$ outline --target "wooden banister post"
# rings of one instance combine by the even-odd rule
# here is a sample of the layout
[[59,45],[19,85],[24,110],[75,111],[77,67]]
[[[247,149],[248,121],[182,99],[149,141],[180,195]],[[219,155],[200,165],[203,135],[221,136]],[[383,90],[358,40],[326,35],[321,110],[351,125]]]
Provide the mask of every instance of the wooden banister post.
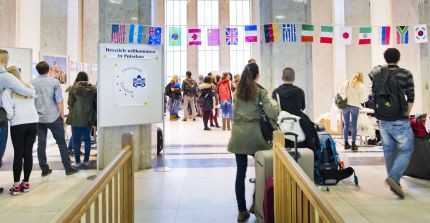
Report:
[[124,194],[128,197],[124,197],[124,200],[127,201],[124,205],[125,212],[126,214],[125,219],[127,219],[127,222],[134,222],[134,138],[132,134],[131,133],[127,133],[122,135],[122,148],[129,145],[130,150],[131,154],[130,159],[124,167],[124,171],[125,179],[124,188],[125,192]]

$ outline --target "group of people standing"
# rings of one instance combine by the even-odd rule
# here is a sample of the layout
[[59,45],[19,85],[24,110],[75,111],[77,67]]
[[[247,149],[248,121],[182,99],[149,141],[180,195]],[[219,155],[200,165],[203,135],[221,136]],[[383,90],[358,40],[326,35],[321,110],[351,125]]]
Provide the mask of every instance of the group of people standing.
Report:
[[183,80],[182,85],[179,82],[179,77],[175,74],[165,88],[165,95],[168,96],[168,103],[171,122],[181,118],[178,114],[181,103],[183,103],[184,116],[182,120],[186,122],[189,118],[196,122],[196,117],[203,117],[204,130],[211,130],[211,127],[221,128],[218,121],[218,118],[221,114],[222,122],[222,130],[231,130],[231,126],[233,109],[233,94],[237,87],[241,75],[236,75],[234,78],[230,72],[225,72],[221,75],[215,75],[210,73],[205,77],[202,75],[199,76],[199,83],[192,78],[192,72],[186,71],[186,80]]
[[[37,137],[38,142],[37,149],[37,154],[42,177],[47,176],[52,173],[47,161],[46,150],[47,130],[50,130],[58,146],[66,175],[70,175],[79,172],[81,139],[88,139],[91,126],[95,124],[96,110],[96,87],[88,83],[88,75],[84,72],[79,73],[74,84],[67,89],[69,114],[66,122],[72,126],[72,137],[74,141],[73,145],[76,156],[76,166],[72,165],[69,157],[65,137],[64,116],[64,101],[60,81],[48,75],[49,71],[49,64],[44,61],[38,63],[35,68],[40,75],[29,83],[25,83],[21,78],[20,70],[15,67],[8,67],[9,56],[7,51],[0,49],[0,168],[2,164],[2,159],[6,149],[9,125],[10,124],[11,137],[14,151],[13,168],[13,174],[14,182],[9,191],[11,195],[17,195],[21,192],[27,192],[31,189],[29,181],[33,165],[33,146]],[[86,146],[84,162],[88,163],[90,142]],[[24,177],[21,182],[21,172],[24,172]]]

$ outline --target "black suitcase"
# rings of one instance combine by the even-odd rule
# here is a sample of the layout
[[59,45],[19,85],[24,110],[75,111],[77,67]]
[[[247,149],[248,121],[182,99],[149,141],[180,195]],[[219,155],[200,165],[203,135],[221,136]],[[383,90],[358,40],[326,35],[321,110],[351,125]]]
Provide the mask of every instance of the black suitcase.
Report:
[[412,154],[410,160],[408,167],[404,174],[404,175],[413,177],[417,178],[430,180],[430,143],[428,139],[415,137],[414,140],[414,149]]
[[163,133],[161,128],[157,128],[157,155],[159,155],[163,149]]

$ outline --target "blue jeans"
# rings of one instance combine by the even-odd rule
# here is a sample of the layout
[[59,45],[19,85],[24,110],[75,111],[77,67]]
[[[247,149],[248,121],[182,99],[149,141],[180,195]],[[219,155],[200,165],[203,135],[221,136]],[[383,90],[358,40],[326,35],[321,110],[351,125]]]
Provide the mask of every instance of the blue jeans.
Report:
[[177,100],[172,98],[169,98],[169,111],[171,116],[178,115],[179,108],[181,100]]
[[75,155],[75,159],[76,163],[80,163],[80,150],[81,140],[85,141],[84,142],[85,148],[84,162],[89,162],[89,158],[91,149],[91,135],[90,137],[91,128],[89,127],[80,127],[72,126],[72,133],[73,147]]
[[348,140],[350,124],[352,124],[352,144],[355,144],[356,140],[357,132],[357,124],[359,112],[359,108],[354,106],[347,105],[343,110],[344,126],[344,131],[343,133],[345,142],[348,142]]
[[[246,174],[248,163],[248,155],[244,154],[235,154],[236,162],[237,166],[237,170],[235,184],[235,191],[238,208],[239,212],[246,211],[247,209],[246,205],[245,192],[245,182]],[[255,192],[253,197],[255,201]]]
[[58,146],[64,168],[67,172],[71,167],[70,159],[68,153],[67,145],[65,141],[65,137],[64,126],[63,121],[59,118],[52,123],[39,123],[38,126],[37,137],[38,135],[38,146],[37,151],[38,155],[39,165],[42,171],[46,171],[49,169],[49,165],[47,163],[46,150],[46,146],[47,130],[50,130]]
[[379,121],[380,130],[382,139],[382,147],[383,145],[385,163],[388,175],[398,182],[400,182],[400,180],[409,163],[410,158],[413,151],[414,141],[414,136],[410,124],[408,120],[399,120],[395,121]]
[[227,119],[232,119],[232,101],[230,100],[222,100],[221,102],[220,100],[221,110],[221,117]]
[[6,149],[8,136],[8,123],[4,124],[5,125],[0,126],[0,164],[2,163],[2,159],[4,155]]

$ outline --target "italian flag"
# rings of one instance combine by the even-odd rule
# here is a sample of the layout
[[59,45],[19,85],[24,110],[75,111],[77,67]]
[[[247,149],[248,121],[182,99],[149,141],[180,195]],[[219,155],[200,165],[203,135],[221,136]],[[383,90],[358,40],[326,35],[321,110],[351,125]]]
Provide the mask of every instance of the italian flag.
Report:
[[370,27],[360,27],[359,32],[359,43],[360,45],[364,45],[371,44],[371,38],[372,28]]
[[333,40],[333,26],[321,26],[320,42],[323,43],[332,44]]
[[313,39],[314,25],[308,24],[302,24],[301,39],[302,42],[313,42]]

